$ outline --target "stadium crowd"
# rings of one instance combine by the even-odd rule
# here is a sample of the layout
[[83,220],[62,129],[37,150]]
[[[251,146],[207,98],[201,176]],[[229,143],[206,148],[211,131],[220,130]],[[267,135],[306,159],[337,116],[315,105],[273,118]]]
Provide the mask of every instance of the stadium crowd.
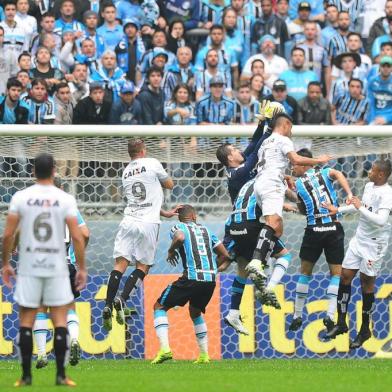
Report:
[[0,123],[69,124],[254,124],[260,100],[267,99],[281,102],[296,124],[392,124],[392,0],[308,0],[113,0],[2,0],[0,4]]

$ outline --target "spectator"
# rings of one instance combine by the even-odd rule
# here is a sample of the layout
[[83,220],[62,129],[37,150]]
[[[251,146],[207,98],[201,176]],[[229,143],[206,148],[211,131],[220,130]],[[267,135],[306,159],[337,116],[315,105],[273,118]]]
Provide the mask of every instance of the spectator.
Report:
[[276,5],[276,16],[281,19],[288,25],[291,21],[288,11],[289,9],[289,1],[287,0],[277,0]]
[[196,119],[194,111],[194,106],[191,101],[191,92],[189,88],[186,84],[179,84],[173,89],[173,94],[171,100],[166,103],[164,109],[165,123],[173,125],[192,125],[196,123]]
[[101,14],[105,22],[97,29],[97,33],[102,37],[105,46],[105,50],[114,50],[123,37],[123,30],[122,26],[117,23],[116,18],[116,7],[111,3],[106,3],[102,6],[102,10]]
[[177,62],[170,67],[167,74],[173,74],[177,81],[177,84],[182,83],[187,84],[189,88],[193,91],[195,84],[195,74],[194,68],[191,62],[192,56],[192,50],[188,47],[179,47],[177,51]]
[[7,81],[6,90],[6,96],[0,96],[0,124],[27,124],[28,122],[29,107],[20,99],[20,95],[22,90],[22,84],[15,78],[11,78]]
[[304,49],[296,47],[292,49],[291,54],[291,58],[292,68],[281,73],[280,79],[284,81],[286,85],[288,94],[297,100],[299,100],[305,97],[307,93],[307,87],[310,82],[315,81],[319,81],[316,72],[305,69],[305,53]]
[[179,47],[180,48],[186,46],[185,35],[185,25],[183,21],[181,20],[174,20],[170,23],[168,31],[167,48],[172,53],[176,54]]
[[[54,31],[55,22],[55,18],[53,14],[49,13],[45,13],[42,17],[40,24],[41,30],[40,34],[35,34],[32,39],[30,49],[31,55],[35,55],[38,48],[41,44],[40,45],[41,34],[52,34]],[[55,44],[56,50],[60,51],[62,44],[61,35],[55,33],[53,37],[55,40]]]
[[18,26],[21,26],[24,31],[26,44],[25,49],[29,48],[32,38],[37,32],[37,22],[36,18],[28,14],[30,6],[28,0],[17,0],[16,5],[17,12],[15,18],[15,20]]
[[62,35],[63,37],[63,45],[59,55],[60,67],[64,73],[68,74],[73,67],[75,62],[75,57],[77,54],[77,46],[75,42],[75,36],[73,31],[65,28]]
[[121,86],[120,95],[120,100],[113,105],[111,111],[109,119],[109,123],[113,124],[132,125],[140,123],[140,118],[142,109],[140,105],[139,101],[135,100],[135,88],[133,82],[128,81]]
[[[302,1],[298,5],[298,17],[292,21],[288,25],[288,31],[291,42],[294,47],[298,43],[304,40],[305,36],[304,35],[304,27],[305,23],[309,21],[311,11],[311,7],[310,3]],[[287,48],[286,46],[285,54],[287,54]]]
[[350,15],[347,11],[339,12],[338,21],[338,28],[337,32],[331,39],[329,43],[328,53],[330,60],[332,64],[332,59],[339,55],[339,54],[347,52],[347,45],[346,47],[348,32],[349,34],[350,20]]
[[265,68],[265,82],[268,87],[272,86],[275,80],[277,80],[280,74],[289,68],[287,62],[284,58],[275,54],[276,45],[275,47],[275,41],[273,37],[269,35],[266,35],[259,40],[259,44],[261,49],[261,53],[251,56],[247,61],[244,67],[242,74],[245,78],[251,76],[251,66],[254,60],[258,59],[263,61]]
[[29,91],[29,95],[23,98],[24,102],[28,105],[29,109],[28,124],[53,124],[56,117],[56,111],[55,104],[52,98],[48,96],[48,87],[47,82],[43,79],[37,78],[32,81],[30,90]]
[[248,57],[244,58],[244,53],[247,53],[243,50],[244,46],[244,40],[242,32],[237,28],[237,15],[236,11],[231,8],[226,8],[223,13],[222,20],[223,26],[225,30],[225,37],[224,46],[230,48],[235,53],[237,62],[243,65],[246,61]]
[[349,82],[349,87],[348,91],[336,97],[332,106],[332,121],[333,125],[364,125],[368,114],[369,106],[369,102],[362,93],[363,88],[363,84],[361,80],[353,77]]
[[180,0],[158,0],[158,5],[159,3],[161,13],[167,20],[171,24],[175,20],[181,19],[184,22],[186,30],[197,28],[200,21],[200,11],[201,1],[197,0],[190,0],[186,1]]
[[137,83],[144,79],[148,70],[152,63],[152,60],[154,56],[154,51],[158,50],[158,52],[162,52],[162,50],[166,51],[167,57],[168,55],[168,60],[166,64],[166,70],[172,65],[176,63],[176,56],[171,52],[166,50],[167,40],[165,32],[161,30],[157,30],[153,32],[152,41],[152,48],[146,51],[143,55],[138,65],[136,77]]
[[381,44],[385,42],[389,42],[392,41],[392,17],[387,19],[388,24],[389,28],[389,32],[381,36],[377,37],[374,41],[372,46],[371,55],[373,59],[377,59],[380,53]]
[[263,14],[262,5],[262,0],[254,0],[250,1],[247,1],[244,7],[245,9],[245,13],[253,16],[255,20],[257,20],[261,18]]
[[17,64],[14,57],[7,48],[5,48],[3,44],[4,42],[4,29],[0,25],[0,95],[4,95],[6,91],[7,81],[11,76],[15,76],[17,69]]
[[67,79],[70,89],[71,94],[72,102],[74,106],[82,99],[89,95],[89,85],[87,81],[88,79],[88,69],[86,64],[82,63],[76,63],[73,70],[72,74],[67,75]]
[[73,30],[74,32],[78,32],[83,33],[85,29],[82,23],[75,19],[75,5],[74,0],[62,0],[60,8],[60,16],[55,22],[54,28],[54,32],[62,36],[62,32],[65,28]]
[[103,87],[100,83],[94,82],[89,85],[89,96],[84,98],[79,101],[74,109],[73,122],[75,124],[108,124],[109,117],[111,109],[111,104],[104,99],[105,92]]
[[327,52],[325,48],[317,43],[317,34],[318,32],[316,24],[314,21],[307,21],[304,26],[304,32],[305,40],[297,45],[297,46],[305,51],[305,56],[306,62],[305,67],[309,70],[314,71],[317,75],[319,81],[323,83],[323,85],[327,87],[330,86],[331,80],[331,72],[330,65]]
[[205,61],[207,54],[210,49],[215,49],[218,54],[218,67],[219,71],[223,73],[227,72],[231,72],[232,84],[234,88],[237,86],[239,77],[238,70],[238,62],[235,53],[229,48],[225,46],[224,42],[225,36],[223,27],[219,25],[213,25],[210,30],[210,44],[205,46],[199,50],[196,56],[195,67],[197,71],[203,71],[205,68]]
[[264,84],[264,76],[261,74],[254,74],[250,79],[250,91],[252,96],[257,100],[261,102],[264,99],[272,93],[271,89]]
[[117,102],[120,98],[119,94],[121,87],[125,81],[125,75],[123,71],[117,66],[116,56],[113,50],[106,50],[103,55],[101,59],[101,63],[97,70],[94,71],[90,76],[91,81],[100,83],[104,86],[105,90],[105,99],[113,103]]
[[13,61],[16,63],[19,54],[28,49],[28,43],[25,36],[25,33],[21,25],[20,25],[15,21],[16,11],[16,5],[14,0],[5,0],[3,3],[5,16],[5,20],[0,23],[0,26],[3,27],[4,33],[4,40],[3,44],[4,48],[8,49],[10,53],[13,57]]
[[336,6],[332,4],[328,4],[326,8],[326,25],[321,31],[321,43],[324,48],[329,48],[330,41],[333,36],[338,32],[338,24],[339,12]]
[[370,125],[383,125],[392,124],[392,78],[391,74],[392,70],[392,57],[388,56],[383,56],[380,61],[380,69],[379,74],[372,78],[369,82],[368,93],[367,95],[370,102],[370,111],[368,121]]
[[249,82],[246,81],[241,83],[238,92],[235,102],[234,107],[234,117],[233,122],[236,124],[252,124],[258,121],[255,116],[258,112],[258,108],[260,103],[257,99],[252,96]]
[[56,116],[54,122],[56,124],[60,124],[67,125],[73,123],[73,106],[71,100],[71,94],[69,86],[66,82],[62,82],[57,84],[55,90],[54,99],[56,110]]
[[202,23],[202,27],[206,29],[211,29],[212,25],[222,24],[222,19],[223,11],[226,5],[226,0],[200,0],[200,19]]
[[[82,21],[84,12],[89,10],[93,10],[94,12],[99,13],[100,4],[101,0],[76,0],[74,3],[75,12],[74,10],[74,18],[79,21]],[[45,0],[40,4],[40,8],[44,7],[48,4],[51,11],[55,16],[57,18],[61,17],[60,9],[62,6],[62,0]],[[45,8],[44,8],[43,13],[49,11]],[[117,1],[119,0],[115,0],[115,2]]]
[[141,2],[142,16],[142,24],[147,24],[151,26],[156,25],[157,25],[159,16],[159,8],[156,2],[156,0],[144,0]]
[[330,4],[335,4],[338,9],[339,13],[343,12],[347,12],[350,16],[351,23],[349,27],[351,31],[361,32],[363,24],[364,12],[364,8],[365,0],[348,1],[344,0],[328,0]]
[[139,26],[137,22],[132,20],[129,20],[124,23],[124,36],[116,47],[115,50],[117,61],[119,66],[123,71],[126,75],[127,79],[135,83],[136,81],[136,77],[137,65],[141,60],[145,51],[144,43],[138,33]]
[[384,15],[376,20],[371,27],[370,30],[366,46],[367,52],[370,56],[373,44],[376,38],[384,35],[388,35],[390,33],[390,29],[389,20],[392,20],[392,0],[387,0],[385,3],[385,17]]
[[[40,35],[40,38],[39,42],[41,46],[47,48],[49,51],[51,55],[50,60],[50,65],[54,68],[60,68],[60,63],[59,56],[60,52],[61,51],[57,50],[56,44],[55,35],[54,33],[44,33]],[[32,65],[36,67],[36,62],[35,57],[37,53],[38,52],[35,52],[35,56],[32,57]]]
[[298,125],[309,125],[313,124],[322,125],[330,125],[332,120],[331,119],[331,110],[329,102],[324,98],[322,96],[322,90],[320,82],[309,82],[307,90],[307,96],[298,102]]
[[[28,72],[30,72],[32,66],[31,59],[31,54],[28,52],[23,52],[19,55],[18,60],[18,64],[19,70],[24,70]],[[1,34],[1,27],[0,29],[0,36]]]
[[285,43],[289,40],[289,37],[286,23],[279,18],[273,13],[272,4],[272,0],[262,0],[261,4],[262,8],[263,14],[261,18],[256,20],[253,26],[251,39],[252,45],[252,52],[253,54],[257,53],[259,42],[261,39],[267,35],[271,36],[275,39],[276,45],[276,53],[283,57],[284,55],[284,47]]
[[350,53],[346,52],[348,53],[343,53],[336,57],[334,62],[336,67],[342,71],[341,76],[337,79],[333,81],[329,98],[330,102],[335,102],[338,97],[343,94],[349,90],[348,85],[349,81],[354,77],[354,68],[361,66],[361,59],[358,53]]
[[233,101],[223,95],[224,83],[224,79],[219,75],[215,75],[210,81],[210,93],[202,97],[196,104],[196,111],[197,123],[202,125],[215,124],[224,124],[226,125],[232,123],[234,112],[234,106]]
[[[392,57],[392,42],[386,42],[381,44],[380,54],[380,58],[385,57],[383,56],[388,56]],[[379,64],[373,64],[367,76],[367,79],[368,81],[375,76],[379,74]]]
[[257,75],[262,75],[264,78],[265,68],[263,60],[257,59],[253,61],[251,65],[251,72],[252,76]]
[[214,49],[210,49],[207,53],[205,64],[205,70],[196,72],[196,100],[198,100],[204,95],[210,93],[210,83],[211,79],[219,74],[223,78],[224,82],[224,91],[227,97],[232,97],[231,78],[231,74],[227,70],[223,72],[219,72],[218,67],[218,52]]
[[20,95],[20,99],[24,99],[27,95],[28,97],[28,92],[31,86],[31,80],[29,74],[29,72],[24,70],[21,70],[17,72],[16,77],[18,81],[22,84],[22,89]]
[[[325,18],[323,2],[319,0],[308,0],[307,3],[311,6],[310,20],[316,21],[319,22],[324,22]],[[298,16],[299,6],[302,1],[300,0],[290,0],[289,5],[289,9],[288,13],[291,20],[295,20]],[[327,2],[330,3],[332,2]]]
[[[367,16],[363,18],[363,23],[362,30],[359,32],[362,38],[363,43],[367,53],[369,54],[369,48],[368,43],[369,35],[371,28],[375,22],[385,16],[386,14],[387,5],[390,0],[381,0],[367,1],[364,2],[364,11],[363,16]],[[390,13],[392,13],[392,3],[389,7],[390,9]],[[383,31],[379,36],[384,34]]]
[[294,124],[298,124],[298,105],[296,100],[292,97],[288,95],[287,90],[286,83],[282,80],[279,79],[274,82],[272,90],[272,94],[266,97],[266,99],[272,102],[277,102],[281,103],[284,107],[287,114],[292,117]]
[[88,11],[84,12],[83,16],[83,20],[85,25],[85,28],[83,37],[78,37],[79,39],[77,43],[79,48],[81,43],[81,39],[85,38],[89,38],[94,40],[95,44],[96,52],[99,59],[105,50],[105,43],[101,35],[97,33],[98,19],[98,15],[96,12],[88,10]]
[[53,68],[50,63],[51,57],[51,53],[47,48],[42,46],[43,47],[39,47],[36,56],[36,61],[35,68],[31,68],[30,74],[31,78],[39,78],[45,80],[45,87],[47,87],[49,93],[49,90],[52,91],[53,87],[65,79],[64,74],[61,70],[57,68]]
[[163,112],[164,108],[164,96],[163,91],[160,86],[163,76],[163,72],[160,68],[152,67],[147,71],[147,79],[148,83],[140,92],[137,98],[142,108],[141,120],[141,124],[150,125],[163,124],[164,114]]
[[116,15],[118,19],[123,21],[130,20],[140,20],[143,16],[142,11],[139,0],[121,0],[113,3],[117,4],[116,5]]
[[81,54],[76,54],[75,58],[75,62],[84,64],[88,67],[89,75],[96,71],[99,67],[99,62],[96,54],[96,50],[95,41],[90,38],[86,38],[81,41]]

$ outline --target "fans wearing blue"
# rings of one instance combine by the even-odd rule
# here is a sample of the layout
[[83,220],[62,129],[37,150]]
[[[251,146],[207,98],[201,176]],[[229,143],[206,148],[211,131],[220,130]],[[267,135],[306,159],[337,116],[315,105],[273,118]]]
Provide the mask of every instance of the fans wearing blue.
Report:
[[74,0],[63,0],[60,7],[60,18],[55,21],[54,29],[53,32],[57,34],[61,35],[63,30],[66,28],[76,32],[78,31],[84,33],[85,27],[78,20],[74,18],[75,12],[75,7]]
[[339,13],[338,20],[338,28],[336,34],[334,34],[329,43],[328,50],[328,54],[331,60],[340,54],[347,52],[347,36],[349,32],[350,24],[350,16],[348,12],[344,11]]
[[347,12],[350,16],[351,22],[350,29],[351,31],[362,32],[363,20],[365,16],[365,4],[366,0],[352,0],[348,1],[344,0],[328,0],[328,4],[333,4],[337,7],[339,12]]
[[[392,56],[392,42],[388,42],[381,44],[380,55],[380,59],[384,57],[385,56]],[[378,63],[372,65],[367,76],[367,80],[369,81],[374,77],[378,75],[380,71],[380,64]],[[390,1],[391,5],[391,11],[392,9],[392,0]]]
[[339,14],[338,10],[336,6],[332,4],[328,4],[326,8],[326,27],[324,27],[321,31],[321,41],[322,45],[324,48],[328,48],[329,46],[330,41],[335,34],[337,33],[338,29],[338,20]]
[[142,109],[139,101],[135,99],[135,90],[133,82],[127,80],[122,86],[120,92],[120,100],[114,104],[112,106],[109,118],[109,124],[122,124],[134,125],[140,123],[140,118]]
[[[159,364],[173,358],[169,343],[169,328],[167,310],[177,306],[185,306],[189,301],[189,313],[194,325],[196,338],[200,353],[195,363],[209,363],[208,347],[207,326],[202,315],[205,311],[215,289],[218,266],[220,271],[229,264],[229,256],[224,246],[212,232],[205,226],[196,222],[196,211],[191,205],[184,205],[179,210],[179,223],[172,228],[170,235],[172,241],[168,253],[167,260],[172,266],[176,266],[181,258],[184,271],[182,276],[166,288],[154,305],[154,326],[160,342],[160,350],[151,364]],[[214,254],[218,255],[218,263]]]
[[95,42],[96,52],[98,57],[102,57],[101,56],[105,50],[105,43],[102,37],[97,33],[98,19],[98,14],[93,11],[86,11],[83,15],[83,19],[85,24],[84,35],[77,42],[78,48],[80,48],[82,42],[85,38],[89,38]]
[[223,78],[219,75],[217,75],[211,78],[209,85],[210,85],[211,92],[200,99],[196,104],[196,111],[197,123],[202,125],[211,124],[228,124],[232,123],[234,114],[234,102],[223,95],[223,90],[225,82]]
[[200,0],[201,5],[200,6],[200,19],[203,24],[203,27],[207,29],[211,28],[212,25],[217,24],[222,24],[222,16],[224,8],[229,5],[229,0]]
[[236,11],[231,8],[226,8],[223,14],[223,26],[225,30],[225,36],[224,43],[225,47],[229,48],[233,51],[236,56],[237,63],[245,64],[248,57],[244,58],[244,38],[242,33],[237,27],[237,16]]
[[392,17],[388,19],[388,24],[389,32],[386,34],[380,36],[375,39],[372,46],[371,53],[372,58],[377,58],[380,54],[381,46],[383,43],[390,42],[392,41],[392,35],[391,31],[392,27]]
[[111,3],[104,3],[101,10],[101,14],[105,22],[97,29],[97,33],[103,38],[105,45],[105,50],[114,50],[117,45],[123,37],[123,30],[122,26],[117,23],[116,18],[116,7]]
[[[143,16],[142,10],[139,1],[131,0],[120,0],[116,5],[116,17],[121,20],[123,21],[131,19],[134,20],[140,20]],[[125,25],[123,23],[124,27],[125,29]]]
[[381,125],[392,124],[392,78],[391,74],[392,70],[392,57],[388,56],[384,56],[380,61],[380,73],[369,81],[368,92],[368,98],[370,102],[370,111],[368,120],[369,124],[376,125]]
[[20,99],[20,95],[23,87],[21,82],[15,78],[9,78],[7,82],[7,94],[0,97],[0,124],[28,124],[29,106],[25,102]]
[[[256,115],[258,114],[260,102],[251,95],[250,86],[250,82],[242,82],[238,90],[237,97],[235,101],[234,116],[234,123],[239,124],[253,124],[257,122],[257,118]],[[242,138],[248,143],[248,138]]]
[[[324,22],[325,17],[324,12],[324,8],[323,3],[318,0],[307,0],[306,3],[308,3],[311,9],[310,18],[310,20],[318,21],[320,22]],[[299,6],[302,1],[300,0],[290,0],[289,3],[289,9],[288,13],[291,20],[294,20],[298,18],[298,12]]]
[[194,106],[191,102],[191,92],[189,87],[185,84],[178,84],[174,89],[172,95],[172,99],[166,103],[164,110],[165,123],[169,124],[182,125],[192,125],[196,123],[196,118],[194,112]]
[[284,81],[286,85],[288,94],[294,98],[298,101],[305,97],[307,93],[307,87],[309,83],[315,81],[319,81],[316,72],[305,69],[305,49],[297,47],[292,49],[291,53],[291,57],[292,69],[286,70],[280,75],[280,79]]
[[274,82],[272,90],[272,94],[267,96],[266,99],[272,102],[277,102],[281,104],[284,108],[285,112],[290,116],[294,124],[298,124],[298,104],[296,100],[292,96],[288,95],[286,83],[283,80],[279,79]]
[[[322,321],[329,332],[334,326],[334,317],[336,310],[341,268],[344,256],[344,231],[342,226],[339,222],[340,214],[330,216],[329,212],[322,204],[326,203],[338,207],[338,198],[333,183],[336,180],[347,195],[349,201],[352,196],[351,189],[344,175],[339,171],[327,167],[319,169],[309,165],[293,165],[293,174],[298,178],[295,182],[300,211],[307,216],[307,224],[300,251],[301,269],[296,288],[295,313],[289,328],[290,331],[297,331],[301,326],[304,306],[309,289],[309,284],[314,266],[320,256],[324,252],[331,276],[329,285],[327,289],[328,305],[327,316]],[[313,158],[312,153],[305,148],[296,153],[302,157]]]
[[160,5],[161,13],[167,20],[170,24],[174,20],[180,19],[184,22],[186,30],[197,28],[200,20],[200,10],[201,2],[198,0],[158,0],[158,4]]

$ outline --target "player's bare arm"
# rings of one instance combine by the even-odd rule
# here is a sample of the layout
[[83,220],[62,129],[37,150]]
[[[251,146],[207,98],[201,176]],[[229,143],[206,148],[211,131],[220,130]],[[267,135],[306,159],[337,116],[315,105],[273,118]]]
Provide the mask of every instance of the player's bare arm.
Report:
[[166,180],[161,181],[162,188],[172,190],[174,186],[174,182],[173,182],[172,178],[168,177],[170,178],[164,179]]
[[291,164],[295,165],[314,166],[312,165],[324,164],[333,159],[333,156],[325,154],[319,156],[319,157],[315,158],[311,158],[305,157],[299,155],[294,151],[292,151],[287,154],[288,159],[290,160]]
[[175,216],[178,216],[178,211],[182,206],[183,205],[178,205],[172,209],[168,210],[161,209],[160,212],[160,216],[167,218],[171,218]]
[[338,181],[339,184],[346,193],[347,195],[346,203],[348,204],[350,203],[353,196],[350,186],[346,178],[343,173],[335,169],[331,169],[329,173],[330,177],[335,180]]
[[6,223],[3,235],[2,252],[3,267],[2,270],[3,279],[4,283],[7,287],[12,288],[11,278],[15,278],[15,272],[10,263],[10,257],[13,246],[14,240],[14,236],[18,226],[20,220],[19,215],[10,213],[7,217]]
[[231,260],[229,254],[226,249],[224,245],[221,243],[215,247],[214,251],[217,255],[218,268],[218,272],[221,272],[227,269],[231,263]]
[[185,240],[185,234],[181,231],[179,230],[175,232],[170,248],[168,250],[167,260],[172,266],[176,266],[178,262],[178,255],[175,251],[182,246]]

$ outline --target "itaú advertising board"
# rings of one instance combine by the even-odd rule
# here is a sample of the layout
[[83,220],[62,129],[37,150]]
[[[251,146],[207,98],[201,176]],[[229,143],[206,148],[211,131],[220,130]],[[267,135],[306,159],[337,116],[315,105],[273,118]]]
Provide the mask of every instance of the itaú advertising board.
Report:
[[[334,358],[345,357],[358,358],[372,356],[387,340],[392,338],[392,276],[382,275],[377,280],[376,305],[373,315],[373,337],[364,344],[363,348],[355,351],[349,351],[349,334],[341,335],[335,340],[326,342],[322,339],[324,326],[321,322],[327,308],[326,290],[330,279],[325,275],[314,275],[311,283],[308,300],[305,309],[303,329],[295,333],[287,331],[294,311],[295,286],[297,279],[296,275],[286,276],[277,291],[282,308],[277,310],[259,305],[254,299],[254,290],[252,285],[247,285],[241,305],[241,313],[245,324],[250,332],[250,336],[238,336],[232,329],[224,324],[223,317],[228,311],[230,304],[230,291],[233,275],[221,274],[216,289],[205,316],[208,328],[210,356],[214,359],[265,358]],[[78,300],[76,308],[80,319],[80,342],[82,350],[82,358],[122,358],[151,359],[158,350],[158,343],[153,326],[153,304],[167,285],[177,279],[178,275],[149,275],[144,282],[144,286],[132,298],[130,302],[138,314],[128,319],[127,326],[122,326],[113,321],[113,330],[108,334],[103,330],[101,314],[106,293],[107,276],[90,276],[87,287]],[[193,327],[188,314],[188,307],[169,310],[168,314],[170,326],[169,333],[172,350],[176,359],[193,359],[197,357],[197,346],[195,340]],[[2,285],[0,280],[0,358],[9,359],[18,357],[15,344],[18,331],[17,305],[13,301],[12,292]],[[349,320],[352,338],[360,326],[361,320],[361,297],[358,279],[353,282],[353,293],[349,311]],[[51,332],[48,336],[47,348],[48,352],[53,348]]]

